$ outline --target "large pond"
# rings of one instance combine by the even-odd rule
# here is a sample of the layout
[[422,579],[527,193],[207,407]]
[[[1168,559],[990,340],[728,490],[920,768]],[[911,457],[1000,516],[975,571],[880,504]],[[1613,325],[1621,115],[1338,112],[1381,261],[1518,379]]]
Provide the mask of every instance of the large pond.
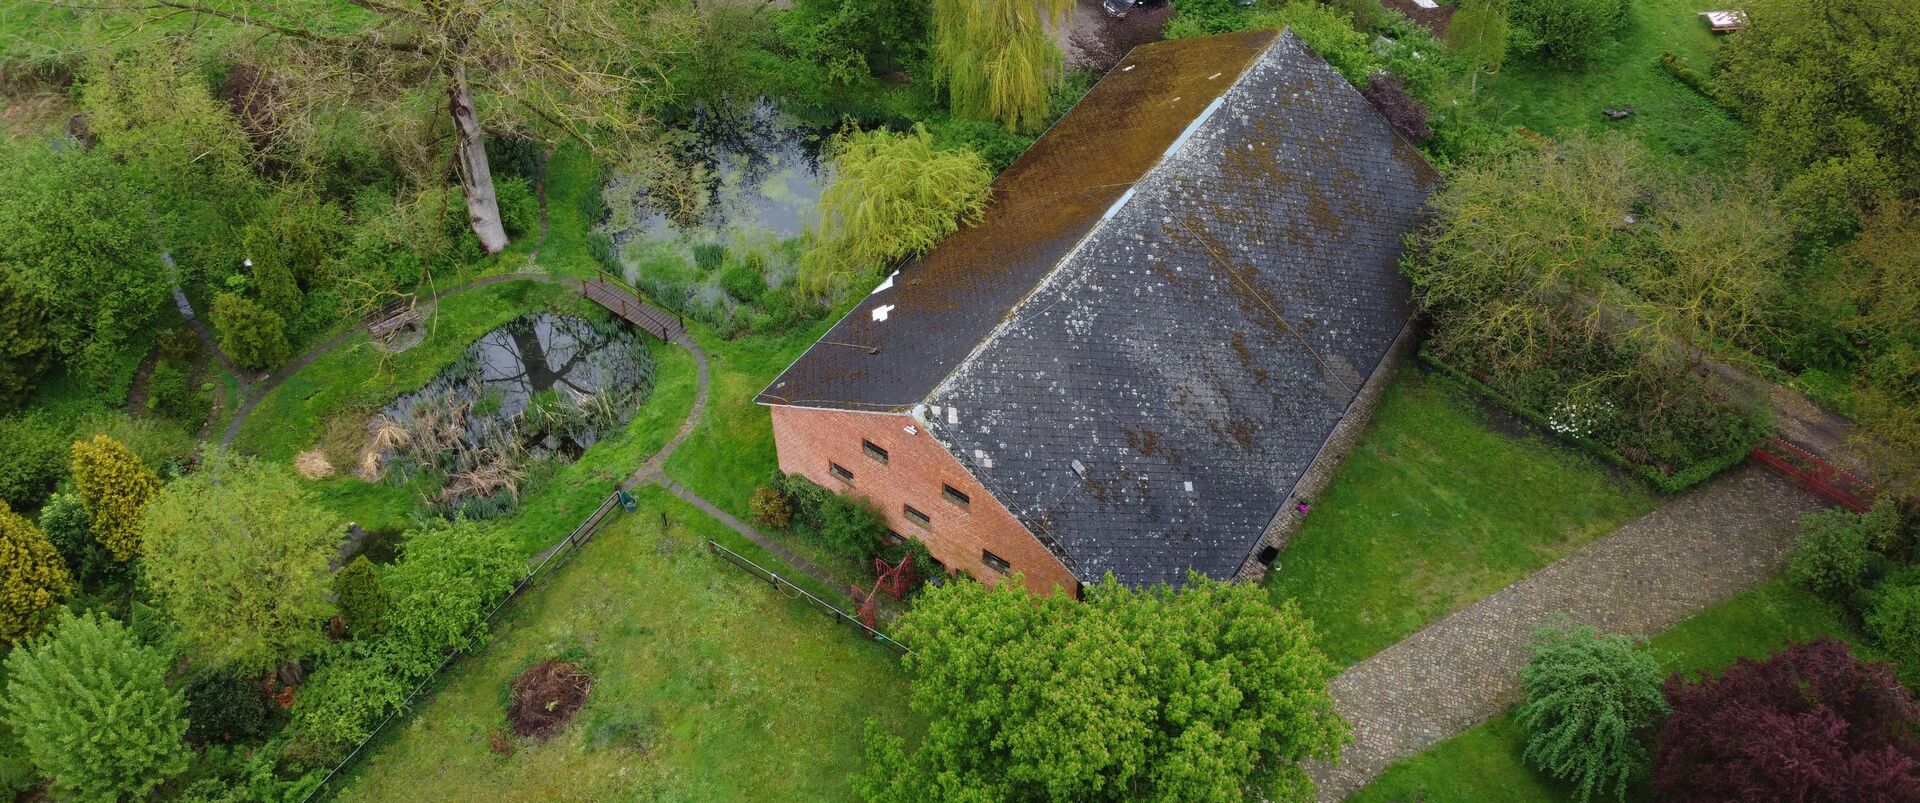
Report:
[[374,424],[374,445],[386,466],[410,473],[425,470],[441,474],[448,480],[436,502],[453,512],[470,499],[493,497],[503,491],[517,494],[527,463],[541,459],[573,460],[605,434],[624,424],[653,387],[654,360],[647,344],[618,323],[541,313],[521,317],[479,338],[462,357],[417,391],[403,395],[387,406]]

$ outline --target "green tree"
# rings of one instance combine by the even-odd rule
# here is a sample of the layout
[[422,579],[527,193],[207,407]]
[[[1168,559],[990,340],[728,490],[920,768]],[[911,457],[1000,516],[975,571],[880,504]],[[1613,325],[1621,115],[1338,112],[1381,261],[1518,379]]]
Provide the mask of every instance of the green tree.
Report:
[[1646,768],[1649,757],[1642,738],[1669,710],[1661,689],[1664,673],[1658,662],[1623,635],[1601,635],[1589,627],[1544,630],[1537,636],[1530,662],[1520,671],[1526,696],[1515,717],[1529,735],[1524,759],[1553,776],[1573,782],[1583,803],[1612,786],[1617,797],[1624,801],[1628,782]]
[[1614,42],[1626,22],[1629,0],[1508,0],[1509,46],[1513,51],[1549,62],[1564,64],[1579,64],[1591,59],[1604,47]]
[[241,458],[215,458],[195,473],[174,481],[147,507],[143,521],[146,542],[145,573],[147,582],[177,625],[182,639],[209,661],[245,673],[261,673],[301,659],[325,643],[321,625],[336,612],[326,596],[330,588],[330,564],[342,537],[340,521],[315,503],[299,479],[282,467]]
[[1453,53],[1468,65],[1470,78],[1469,93],[1477,92],[1477,79],[1481,73],[1497,73],[1503,65],[1508,47],[1508,28],[1506,0],[1464,0],[1454,6],[1454,13],[1446,27],[1446,43]]
[[1063,71],[1062,56],[1048,30],[1065,24],[1072,0],[933,0],[931,52],[936,84],[947,93],[953,112],[959,116],[998,121],[1010,131],[1032,133],[1046,123],[1051,90],[1060,82]]
[[1129,589],[1110,579],[1087,589],[1084,603],[1060,595],[1034,597],[1016,576],[990,588],[964,581],[927,589],[897,624],[895,632],[915,649],[902,660],[911,677],[911,708],[929,720],[926,735],[911,754],[899,739],[875,730],[868,747],[874,762],[857,782],[870,800],[1148,800],[1215,801],[1312,799],[1312,785],[1297,763],[1306,758],[1333,759],[1348,736],[1326,687],[1336,668],[1312,645],[1313,629],[1291,601],[1276,609],[1259,586],[1216,582],[1195,574],[1182,588]]
[[1884,582],[1875,589],[1865,620],[1866,630],[1888,654],[1890,658],[1900,664],[1905,675],[1910,678],[1920,678],[1920,576],[1909,575]]
[[47,365],[52,340],[46,328],[45,311],[37,302],[11,280],[15,270],[0,264],[0,415],[20,407]]
[[1920,5],[1902,0],[1764,0],[1748,6],[1752,25],[1731,37],[1717,58],[1716,92],[1753,124],[1752,162],[1777,168],[1786,182],[1783,193],[1806,234],[1829,235],[1843,231],[1882,194],[1920,195],[1920,107],[1911,100],[1920,96],[1920,71],[1913,68],[1912,44],[1920,38]]
[[262,305],[235,293],[222,293],[216,296],[210,312],[214,324],[219,330],[222,350],[243,366],[258,369],[277,368],[289,358],[291,350],[284,333],[284,320],[276,313]]
[[917,125],[911,133],[896,133],[883,130],[843,133],[832,142],[833,179],[819,200],[820,221],[800,259],[800,280],[805,288],[821,297],[838,297],[855,278],[900,259],[922,254],[961,226],[978,222],[985,212],[992,175],[982,159],[970,150],[939,150],[927,130]]
[[362,554],[350,562],[333,577],[333,589],[341,611],[351,633],[357,638],[370,638],[384,631],[391,601],[375,566]]
[[51,352],[63,358],[100,389],[124,391],[145,348],[134,344],[159,321],[167,306],[171,286],[153,241],[145,194],[124,168],[104,153],[76,148],[55,151],[40,144],[0,145],[0,265],[6,272],[7,294],[18,294],[13,305],[28,304],[29,318],[0,326],[31,326],[27,320],[38,320]]
[[141,644],[123,624],[93,612],[80,618],[64,612],[47,640],[15,649],[6,659],[7,689],[3,707],[7,722],[30,753],[37,768],[51,777],[53,790],[60,799],[104,802],[137,800],[184,769],[189,759],[182,738],[188,723],[181,717],[182,699],[163,682],[170,664],[168,657]]
[[31,410],[0,419],[0,444],[6,444],[0,451],[0,500],[6,500],[17,508],[29,509],[45,500],[68,471],[70,436],[69,424],[48,411]]
[[87,512],[95,537],[117,561],[125,562],[141,552],[140,519],[145,506],[160,492],[161,485],[157,475],[140,462],[139,457],[117,440],[102,434],[73,444],[71,474],[75,488]]
[[93,537],[91,522],[84,505],[78,495],[70,492],[59,492],[52,495],[41,508],[38,524],[50,543],[60,555],[76,581],[97,577],[113,570],[116,564],[110,552]]
[[1871,575],[1886,559],[1875,551],[1898,538],[1898,511],[1892,504],[1882,504],[1865,515],[1835,508],[1804,515],[1799,523],[1801,530],[1795,550],[1789,558],[1787,576],[1792,582],[1806,589],[1832,598],[1843,599],[1866,585]]
[[929,4],[915,0],[797,0],[791,13],[778,20],[785,39],[804,62],[822,65],[829,82],[844,85],[866,80],[877,71],[896,69],[924,50],[929,14]]
[[50,622],[59,602],[74,589],[65,563],[40,529],[0,500],[0,642],[17,643],[39,633]]

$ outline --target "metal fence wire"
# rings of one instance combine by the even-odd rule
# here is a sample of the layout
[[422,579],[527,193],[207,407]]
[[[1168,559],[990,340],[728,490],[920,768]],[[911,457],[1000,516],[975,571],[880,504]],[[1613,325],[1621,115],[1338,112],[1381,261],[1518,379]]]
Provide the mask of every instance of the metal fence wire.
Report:
[[822,599],[774,572],[712,540],[705,542],[710,552],[745,570],[766,582],[790,598],[802,600],[838,621],[857,629],[869,638],[893,649],[903,655],[912,653],[910,648],[879,630],[872,628],[855,616]]

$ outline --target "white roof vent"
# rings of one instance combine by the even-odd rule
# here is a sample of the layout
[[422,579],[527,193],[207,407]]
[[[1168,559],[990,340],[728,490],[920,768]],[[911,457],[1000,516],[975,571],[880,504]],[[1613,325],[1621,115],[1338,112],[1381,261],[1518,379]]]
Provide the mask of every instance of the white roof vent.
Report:
[[1084,478],[1086,473],[1086,468],[1084,464],[1076,458],[1071,461],[1071,467],[1075,474]]
[[1189,480],[1184,482],[1184,490],[1189,493],[1192,493],[1194,490],[1194,486],[1193,482]]
[[878,322],[886,321],[891,310],[895,308],[895,305],[888,304],[879,306],[872,311],[872,320]]

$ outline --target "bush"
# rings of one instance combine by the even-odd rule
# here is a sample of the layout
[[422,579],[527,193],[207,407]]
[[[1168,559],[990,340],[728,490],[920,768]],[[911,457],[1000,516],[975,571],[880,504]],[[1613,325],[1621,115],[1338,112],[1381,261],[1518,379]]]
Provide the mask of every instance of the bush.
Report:
[[260,688],[246,679],[225,671],[215,671],[197,674],[184,686],[185,713],[189,721],[185,738],[197,745],[246,741],[264,732],[268,725],[271,712]]
[[818,529],[822,523],[822,509],[833,494],[799,474],[782,474],[776,476],[772,484],[791,504],[793,521],[802,529]]
[[290,356],[290,348],[284,333],[285,324],[280,315],[257,303],[237,294],[222,292],[215,297],[210,314],[214,324],[220,330],[220,348],[242,366],[255,369],[270,369],[282,365]]
[[849,561],[860,562],[873,555],[887,528],[871,503],[861,498],[844,494],[833,494],[824,501],[820,510],[820,524],[816,539],[828,551]]
[[364,554],[357,557],[335,575],[333,584],[338,606],[354,638],[368,638],[378,635],[385,630],[386,620],[391,603],[389,595],[380,580],[377,570]]
[[181,716],[183,704],[180,694],[168,690],[164,681],[170,662],[164,654],[140,645],[132,633],[117,621],[94,613],[80,618],[65,612],[47,641],[17,649],[6,659],[7,695],[0,708],[41,771],[52,778],[52,789],[60,798],[84,801],[138,800],[186,767],[187,753],[181,740],[188,724]]
[[756,489],[750,500],[750,510],[755,524],[777,530],[784,530],[791,526],[793,518],[793,505],[785,495],[772,486],[762,485]]
[[1865,615],[1866,630],[1891,659],[1899,663],[1910,676],[1920,677],[1920,575],[1910,572],[1906,575],[1882,583],[1871,593],[1872,602]]
[[94,536],[112,555],[115,560],[125,562],[140,553],[140,519],[146,505],[159,493],[161,487],[158,476],[142,464],[137,456],[123,444],[105,435],[95,435],[91,440],[74,442],[72,446],[72,477],[79,496],[87,512]]
[[1645,768],[1647,756],[1640,737],[1666,713],[1667,705],[1661,694],[1662,671],[1658,662],[1623,635],[1601,635],[1589,627],[1544,631],[1537,636],[1531,661],[1520,671],[1526,696],[1517,713],[1518,723],[1529,732],[1525,760],[1553,776],[1574,783],[1583,802],[1612,785],[1616,797],[1624,800],[1628,782]]
[[0,457],[0,498],[20,509],[30,509],[41,504],[67,473],[69,436],[67,429],[47,415],[28,413],[0,419]]
[[66,565],[59,554],[40,529],[0,501],[0,642],[18,643],[41,632],[52,620],[59,602],[73,591],[73,584]]
[[1843,643],[1825,637],[1790,648],[1763,661],[1741,658],[1717,678],[1702,674],[1694,683],[1679,673],[1667,679],[1664,691],[1673,712],[1659,735],[1654,780],[1655,798],[1665,801],[1790,800],[1848,801],[1920,799],[1920,742],[1913,731],[1920,717],[1910,693],[1899,685],[1885,664],[1861,664]]
[[538,200],[528,180],[513,176],[501,178],[496,176],[495,185],[496,197],[503,226],[509,234],[515,237],[535,235],[539,233],[540,217]]
[[1689,88],[1710,99],[1714,98],[1708,77],[1697,70],[1675,53],[1669,51],[1662,53],[1658,61],[1660,68]]
[[90,519],[80,498],[75,493],[55,493],[41,509],[39,520],[40,529],[65,562],[71,575],[79,582],[97,577],[112,570],[114,563],[112,556],[92,535]]
[[1509,45],[1513,52],[1560,64],[1577,64],[1586,61],[1615,39],[1626,22],[1629,0],[1508,0],[1508,14],[1510,26]]
[[733,298],[744,303],[754,303],[768,288],[762,268],[756,256],[730,263],[723,271],[720,278],[721,287]]
[[1870,577],[1883,561],[1874,549],[1877,522],[1869,516],[1838,509],[1828,509],[1802,516],[1800,526],[1802,531],[1788,565],[1788,578],[1797,585],[1830,598],[1844,600],[1853,592],[1867,586]]
[[162,360],[156,364],[148,378],[148,394],[146,405],[150,411],[177,420],[191,420],[196,412],[197,393],[190,385],[187,375],[170,361]]
[[[1355,86],[1364,85],[1368,77],[1380,68],[1380,55],[1374,50],[1371,37],[1355,28],[1352,20],[1340,10],[1314,2],[1292,2],[1275,9],[1262,9],[1253,15],[1248,24],[1250,28],[1288,28]],[[1440,48],[1433,47],[1427,57],[1440,56]]]

